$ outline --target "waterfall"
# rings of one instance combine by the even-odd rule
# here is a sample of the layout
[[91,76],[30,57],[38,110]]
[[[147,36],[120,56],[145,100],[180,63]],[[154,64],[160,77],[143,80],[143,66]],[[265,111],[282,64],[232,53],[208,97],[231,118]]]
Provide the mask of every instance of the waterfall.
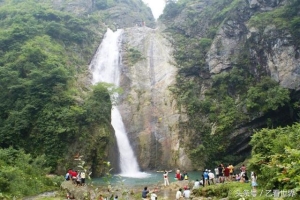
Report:
[[[91,71],[93,76],[92,83],[96,84],[100,82],[104,82],[113,84],[117,87],[119,86],[120,72],[120,50],[123,30],[119,29],[115,32],[109,29],[108,29],[106,33],[102,42],[98,48],[89,67]],[[117,107],[113,105],[111,113],[111,123],[115,131],[116,138],[119,151],[120,155],[120,162],[121,176],[132,177],[145,177],[146,174],[140,172],[138,163],[130,144],[122,119],[121,115]],[[116,98],[118,94],[114,94],[114,98]]]

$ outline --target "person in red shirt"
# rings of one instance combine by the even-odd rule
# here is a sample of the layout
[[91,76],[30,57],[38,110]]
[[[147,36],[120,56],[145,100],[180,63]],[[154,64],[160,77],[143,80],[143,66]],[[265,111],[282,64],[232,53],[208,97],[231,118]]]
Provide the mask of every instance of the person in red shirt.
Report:
[[179,168],[176,172],[176,176],[177,180],[181,180],[181,174]]
[[224,174],[226,182],[227,181],[229,181],[230,172],[230,168],[229,170],[228,165],[224,170]]
[[77,174],[78,174],[77,171],[73,171],[72,174],[72,180],[74,184],[76,184]]

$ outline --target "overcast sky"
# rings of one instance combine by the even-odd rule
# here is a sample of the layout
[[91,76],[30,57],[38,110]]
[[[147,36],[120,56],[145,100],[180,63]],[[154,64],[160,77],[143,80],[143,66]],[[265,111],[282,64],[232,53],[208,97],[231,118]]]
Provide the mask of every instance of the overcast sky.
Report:
[[157,19],[162,13],[165,6],[165,0],[143,0],[143,2],[144,2],[152,9],[152,13],[153,13],[155,19]]

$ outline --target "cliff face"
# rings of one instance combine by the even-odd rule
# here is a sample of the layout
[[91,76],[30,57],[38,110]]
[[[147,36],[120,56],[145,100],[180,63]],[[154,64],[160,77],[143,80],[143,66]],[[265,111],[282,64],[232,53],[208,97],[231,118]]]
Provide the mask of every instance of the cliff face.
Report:
[[280,85],[286,88],[299,90],[299,55],[299,50],[296,46],[291,34],[288,30],[278,30],[275,24],[270,24],[260,29],[254,26],[256,24],[250,25],[247,23],[253,14],[258,11],[270,11],[283,5],[285,1],[264,1],[250,0],[249,3],[245,2],[240,5],[239,10],[236,10],[236,18],[230,19],[225,21],[218,31],[209,51],[206,60],[211,74],[217,74],[231,67],[235,64],[238,53],[245,47],[246,43],[249,43],[249,50],[251,54],[252,67],[261,66],[266,70],[273,79],[280,83]]
[[[170,168],[176,166],[180,167],[191,168],[191,163],[180,143],[179,135],[180,135],[178,126],[180,120],[187,120],[184,116],[179,114],[177,103],[170,91],[168,87],[174,85],[177,72],[172,55],[172,49],[168,41],[159,29],[153,29],[146,27],[125,28],[123,43],[123,63],[121,85],[124,91],[121,101],[119,105],[127,131],[142,169],[161,169]],[[133,50],[141,55],[139,60],[134,63],[130,62],[129,52]]]
[[[271,126],[282,126],[292,123],[296,120],[295,115],[296,109],[288,106],[298,101],[298,93],[300,84],[299,67],[299,41],[298,32],[299,8],[297,1],[274,0],[260,0],[204,1],[188,1],[182,4],[169,4],[165,10],[166,11],[161,19],[167,25],[167,31],[175,38],[174,49],[176,60],[179,66],[179,77],[176,84],[180,91],[176,93],[177,100],[182,99],[182,93],[189,88],[194,94],[189,96],[189,100],[179,102],[185,106],[184,114],[188,115],[188,121],[184,122],[185,126],[181,126],[181,130],[189,133],[189,146],[196,149],[201,143],[206,150],[210,151],[210,145],[219,140],[220,149],[211,155],[222,155],[214,161],[223,162],[240,162],[251,152],[248,143],[255,129]],[[261,109],[268,100],[264,99],[258,109],[254,111],[248,103],[254,88],[264,88],[261,81],[267,77],[271,77],[272,81],[278,83],[280,88],[288,89],[291,93],[289,102],[283,101],[273,108],[265,110]],[[191,42],[185,44],[181,41],[194,41],[195,45]],[[204,41],[208,44],[208,48],[202,46]],[[257,97],[252,96],[255,102],[259,102]],[[180,139],[186,137],[186,135],[180,135]],[[192,86],[186,86],[192,81]],[[266,97],[272,99],[268,93]],[[187,153],[192,151],[186,148]],[[197,153],[201,156],[201,150]],[[199,121],[200,125],[196,125]]]

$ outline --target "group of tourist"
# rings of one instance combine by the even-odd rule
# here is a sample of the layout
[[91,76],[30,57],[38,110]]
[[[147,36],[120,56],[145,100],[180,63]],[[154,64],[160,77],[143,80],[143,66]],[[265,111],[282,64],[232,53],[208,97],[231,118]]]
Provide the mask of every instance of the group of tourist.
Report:
[[[201,185],[205,186],[217,183],[222,183],[230,181],[238,181],[242,183],[247,183],[249,182],[249,178],[248,178],[246,166],[243,163],[240,169],[240,173],[234,173],[234,167],[232,164],[228,164],[225,168],[223,164],[220,164],[219,166],[214,169],[215,173],[215,174],[210,171],[212,170],[207,170],[203,171],[202,177],[202,181],[197,180],[195,181],[194,188],[199,188],[200,184]],[[253,190],[255,190],[257,186],[257,176],[255,172],[251,172],[251,184],[253,188]],[[215,177],[216,174],[216,179]]]
[[[234,168],[232,164],[228,164],[225,168],[223,164],[220,164],[219,166],[214,169],[215,174],[210,170],[207,169],[203,171],[201,180],[197,179],[196,180],[192,189],[199,189],[200,187],[201,186],[206,187],[204,186],[212,185],[218,183],[222,183],[232,181],[237,181],[243,183],[249,183],[249,179],[247,173],[247,169],[244,163],[240,169],[240,173],[234,173]],[[176,199],[179,199],[180,197],[184,197],[188,196],[189,199],[190,192],[188,188],[183,188],[185,189],[183,192],[181,188],[177,191],[176,195]],[[252,190],[256,192],[256,187],[258,186],[257,181],[257,176],[255,172],[251,172],[251,182]],[[178,170],[175,176],[177,177],[180,172]],[[184,196],[184,194],[187,190],[188,195]],[[185,174],[187,174],[186,171]]]
[[75,186],[81,186],[85,185],[85,181],[86,175],[84,171],[76,171],[75,169],[75,171],[71,169],[69,169],[65,176],[65,180],[70,181],[71,181],[75,184],[77,185]]

